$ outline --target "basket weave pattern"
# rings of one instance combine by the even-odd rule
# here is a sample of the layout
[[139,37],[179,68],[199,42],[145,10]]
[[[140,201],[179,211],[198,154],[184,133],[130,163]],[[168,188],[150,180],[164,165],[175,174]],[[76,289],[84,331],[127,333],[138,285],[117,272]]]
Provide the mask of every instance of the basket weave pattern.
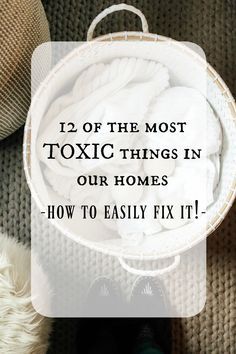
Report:
[[0,17],[1,29],[2,34],[1,43],[0,72],[1,76],[0,89],[0,140],[4,138],[17,129],[24,123],[30,103],[31,94],[30,85],[30,74],[31,56],[35,48],[40,44],[49,40],[49,32],[47,20],[40,0],[12,0],[1,3]]

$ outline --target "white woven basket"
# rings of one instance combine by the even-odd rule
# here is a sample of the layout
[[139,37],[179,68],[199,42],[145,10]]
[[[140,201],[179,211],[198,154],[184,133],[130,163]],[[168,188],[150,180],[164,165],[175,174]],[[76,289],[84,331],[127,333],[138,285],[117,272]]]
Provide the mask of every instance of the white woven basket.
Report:
[[[123,267],[127,270],[135,273],[135,271],[124,262],[123,257],[127,259],[146,260],[152,260],[166,258],[175,256],[174,263],[169,266],[168,270],[173,269],[179,261],[179,255],[197,244],[218,227],[225,217],[233,203],[236,193],[236,165],[235,161],[236,151],[236,109],[235,102],[227,86],[213,68],[207,63],[207,97],[208,101],[218,116],[220,120],[223,132],[223,148],[221,158],[221,176],[219,185],[216,192],[216,202],[207,210],[210,217],[206,232],[196,235],[192,240],[178,239],[174,248],[162,247],[158,246],[157,248],[152,250],[132,249],[123,249],[108,243],[93,242],[71,232],[61,229],[61,231],[73,239],[94,250],[119,257]],[[31,190],[33,197],[42,209],[44,203],[40,200],[39,193],[36,186],[32,184],[30,168],[30,158],[31,152],[30,148],[31,134],[31,116],[32,110],[36,110],[39,103],[40,109],[47,104],[47,97],[51,88],[60,86],[60,74],[63,81],[66,78],[71,79],[77,69],[79,60],[83,57],[81,67],[86,67],[91,59],[91,49],[88,43],[73,51],[62,60],[59,63],[51,72],[35,94],[25,127],[24,150],[24,164],[27,180]],[[98,22],[110,13],[120,10],[129,10],[140,16],[143,28],[143,32],[122,32],[109,34],[96,38],[94,42],[104,43],[104,47],[113,41],[142,43],[149,42],[161,42],[172,41],[176,50],[183,55],[189,56],[196,66],[201,66],[205,65],[205,61],[196,53],[182,44],[169,38],[154,34],[148,33],[148,27],[147,22],[144,16],[140,11],[129,5],[122,4],[112,6],[105,10],[94,19],[88,31],[88,40],[92,40],[94,30]],[[137,53],[144,58],[147,52],[140,47]],[[94,63],[100,59],[94,55],[92,60],[89,64]],[[115,58],[115,50],[110,56]],[[122,56],[122,49],[119,55]],[[158,270],[158,274],[163,271]],[[166,63],[162,62],[168,67]]]

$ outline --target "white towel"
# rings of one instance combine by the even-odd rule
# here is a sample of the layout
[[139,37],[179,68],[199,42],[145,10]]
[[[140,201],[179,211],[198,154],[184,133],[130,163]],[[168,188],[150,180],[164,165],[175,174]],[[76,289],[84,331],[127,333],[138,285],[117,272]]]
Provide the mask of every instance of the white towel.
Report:
[[[75,83],[71,92],[58,98],[51,106],[48,111],[40,131],[38,142],[38,150],[40,158],[44,165],[45,177],[54,191],[71,202],[77,204],[88,203],[97,205],[99,210],[99,216],[105,225],[111,225],[102,219],[102,208],[104,204],[120,204],[124,202],[150,204],[165,204],[171,201],[177,203],[189,202],[198,198],[201,207],[210,205],[214,200],[214,190],[219,180],[219,157],[222,140],[220,124],[206,99],[195,89],[183,87],[175,87],[169,88],[169,77],[168,70],[159,63],[135,58],[121,58],[106,64],[95,64],[80,74]],[[140,148],[177,148],[181,151],[186,147],[196,148],[202,147],[204,159],[196,161],[179,159],[175,160],[170,159],[142,160],[119,159],[108,161],[102,159],[92,160],[64,159],[58,154],[55,160],[47,160],[42,150],[42,142],[53,142],[64,144],[89,143],[113,143],[116,148],[114,152],[119,152],[119,147]],[[149,215],[145,221],[117,220],[117,229],[120,236],[129,242],[137,243],[142,242],[144,237],[160,232],[164,229],[182,226],[185,222],[168,223],[157,220],[153,221]],[[186,130],[189,129],[182,139],[181,133],[149,134],[130,134],[110,133],[106,126],[106,122],[137,122],[142,128],[145,123],[176,122],[187,122]],[[168,178],[168,185],[161,188],[129,187],[112,187],[113,175],[139,175],[144,176],[148,174],[157,175],[166,171]],[[99,134],[80,132],[73,134],[58,134],[58,125],[60,121],[68,122],[73,121],[79,128],[86,121],[104,123]],[[94,174],[107,175],[110,182],[109,187],[79,187],[76,181],[76,176],[89,173]]]

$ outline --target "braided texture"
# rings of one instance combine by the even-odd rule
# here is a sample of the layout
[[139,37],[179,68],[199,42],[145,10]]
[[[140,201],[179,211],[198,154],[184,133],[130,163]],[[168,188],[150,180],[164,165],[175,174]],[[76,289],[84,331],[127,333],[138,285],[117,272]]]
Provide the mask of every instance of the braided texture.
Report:
[[[193,318],[172,320],[172,353],[186,353],[190,354],[203,353],[236,353],[236,236],[236,207],[235,205],[221,226],[208,240],[208,256],[207,301],[204,309],[201,314]],[[236,74],[235,70],[236,54],[236,4],[235,0],[130,0],[125,2],[142,10],[148,21],[150,32],[162,34],[180,40],[191,41],[200,45],[204,50],[208,60],[225,80],[233,94],[236,95]],[[0,143],[0,228],[12,236],[25,242],[30,242],[30,196],[22,168],[22,130]],[[88,28],[93,18],[106,7],[121,2],[118,0],[43,0],[44,5],[49,22],[52,40],[69,41],[85,40]],[[56,320],[50,353],[71,354],[77,352],[75,343],[78,329],[78,321],[74,319],[70,320]],[[111,14],[99,24],[95,31],[95,35],[124,30],[141,30],[140,20],[136,15],[123,12]]]

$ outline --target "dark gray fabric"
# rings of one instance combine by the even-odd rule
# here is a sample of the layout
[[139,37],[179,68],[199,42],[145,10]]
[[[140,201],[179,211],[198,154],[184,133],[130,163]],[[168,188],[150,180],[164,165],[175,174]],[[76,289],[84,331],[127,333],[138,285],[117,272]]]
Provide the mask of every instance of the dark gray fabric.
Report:
[[[236,310],[235,306],[236,280],[236,208],[234,207],[220,228],[208,239],[208,285],[207,304],[201,314],[193,318],[183,320],[177,319],[172,321],[173,353],[235,353],[236,343]],[[224,79],[235,96],[236,90],[236,74],[235,70],[236,56],[236,0],[131,0],[124,2],[134,5],[144,12],[148,20],[151,32],[165,35],[180,40],[192,41],[198,44],[204,49],[207,59]],[[22,129],[0,143],[0,228],[9,235],[29,244],[30,238],[30,196],[22,168]],[[43,0],[44,5],[50,26],[52,40],[65,41],[85,40],[88,27],[94,17],[104,8],[120,1],[98,0]],[[82,323],[77,320],[58,319],[55,323],[51,343],[50,354],[71,354],[81,352],[75,346],[76,338],[79,333],[78,326]],[[111,15],[98,26],[97,34],[104,34],[110,32],[122,30],[141,30],[140,21],[135,15],[123,12]],[[91,341],[94,336],[91,332]]]

